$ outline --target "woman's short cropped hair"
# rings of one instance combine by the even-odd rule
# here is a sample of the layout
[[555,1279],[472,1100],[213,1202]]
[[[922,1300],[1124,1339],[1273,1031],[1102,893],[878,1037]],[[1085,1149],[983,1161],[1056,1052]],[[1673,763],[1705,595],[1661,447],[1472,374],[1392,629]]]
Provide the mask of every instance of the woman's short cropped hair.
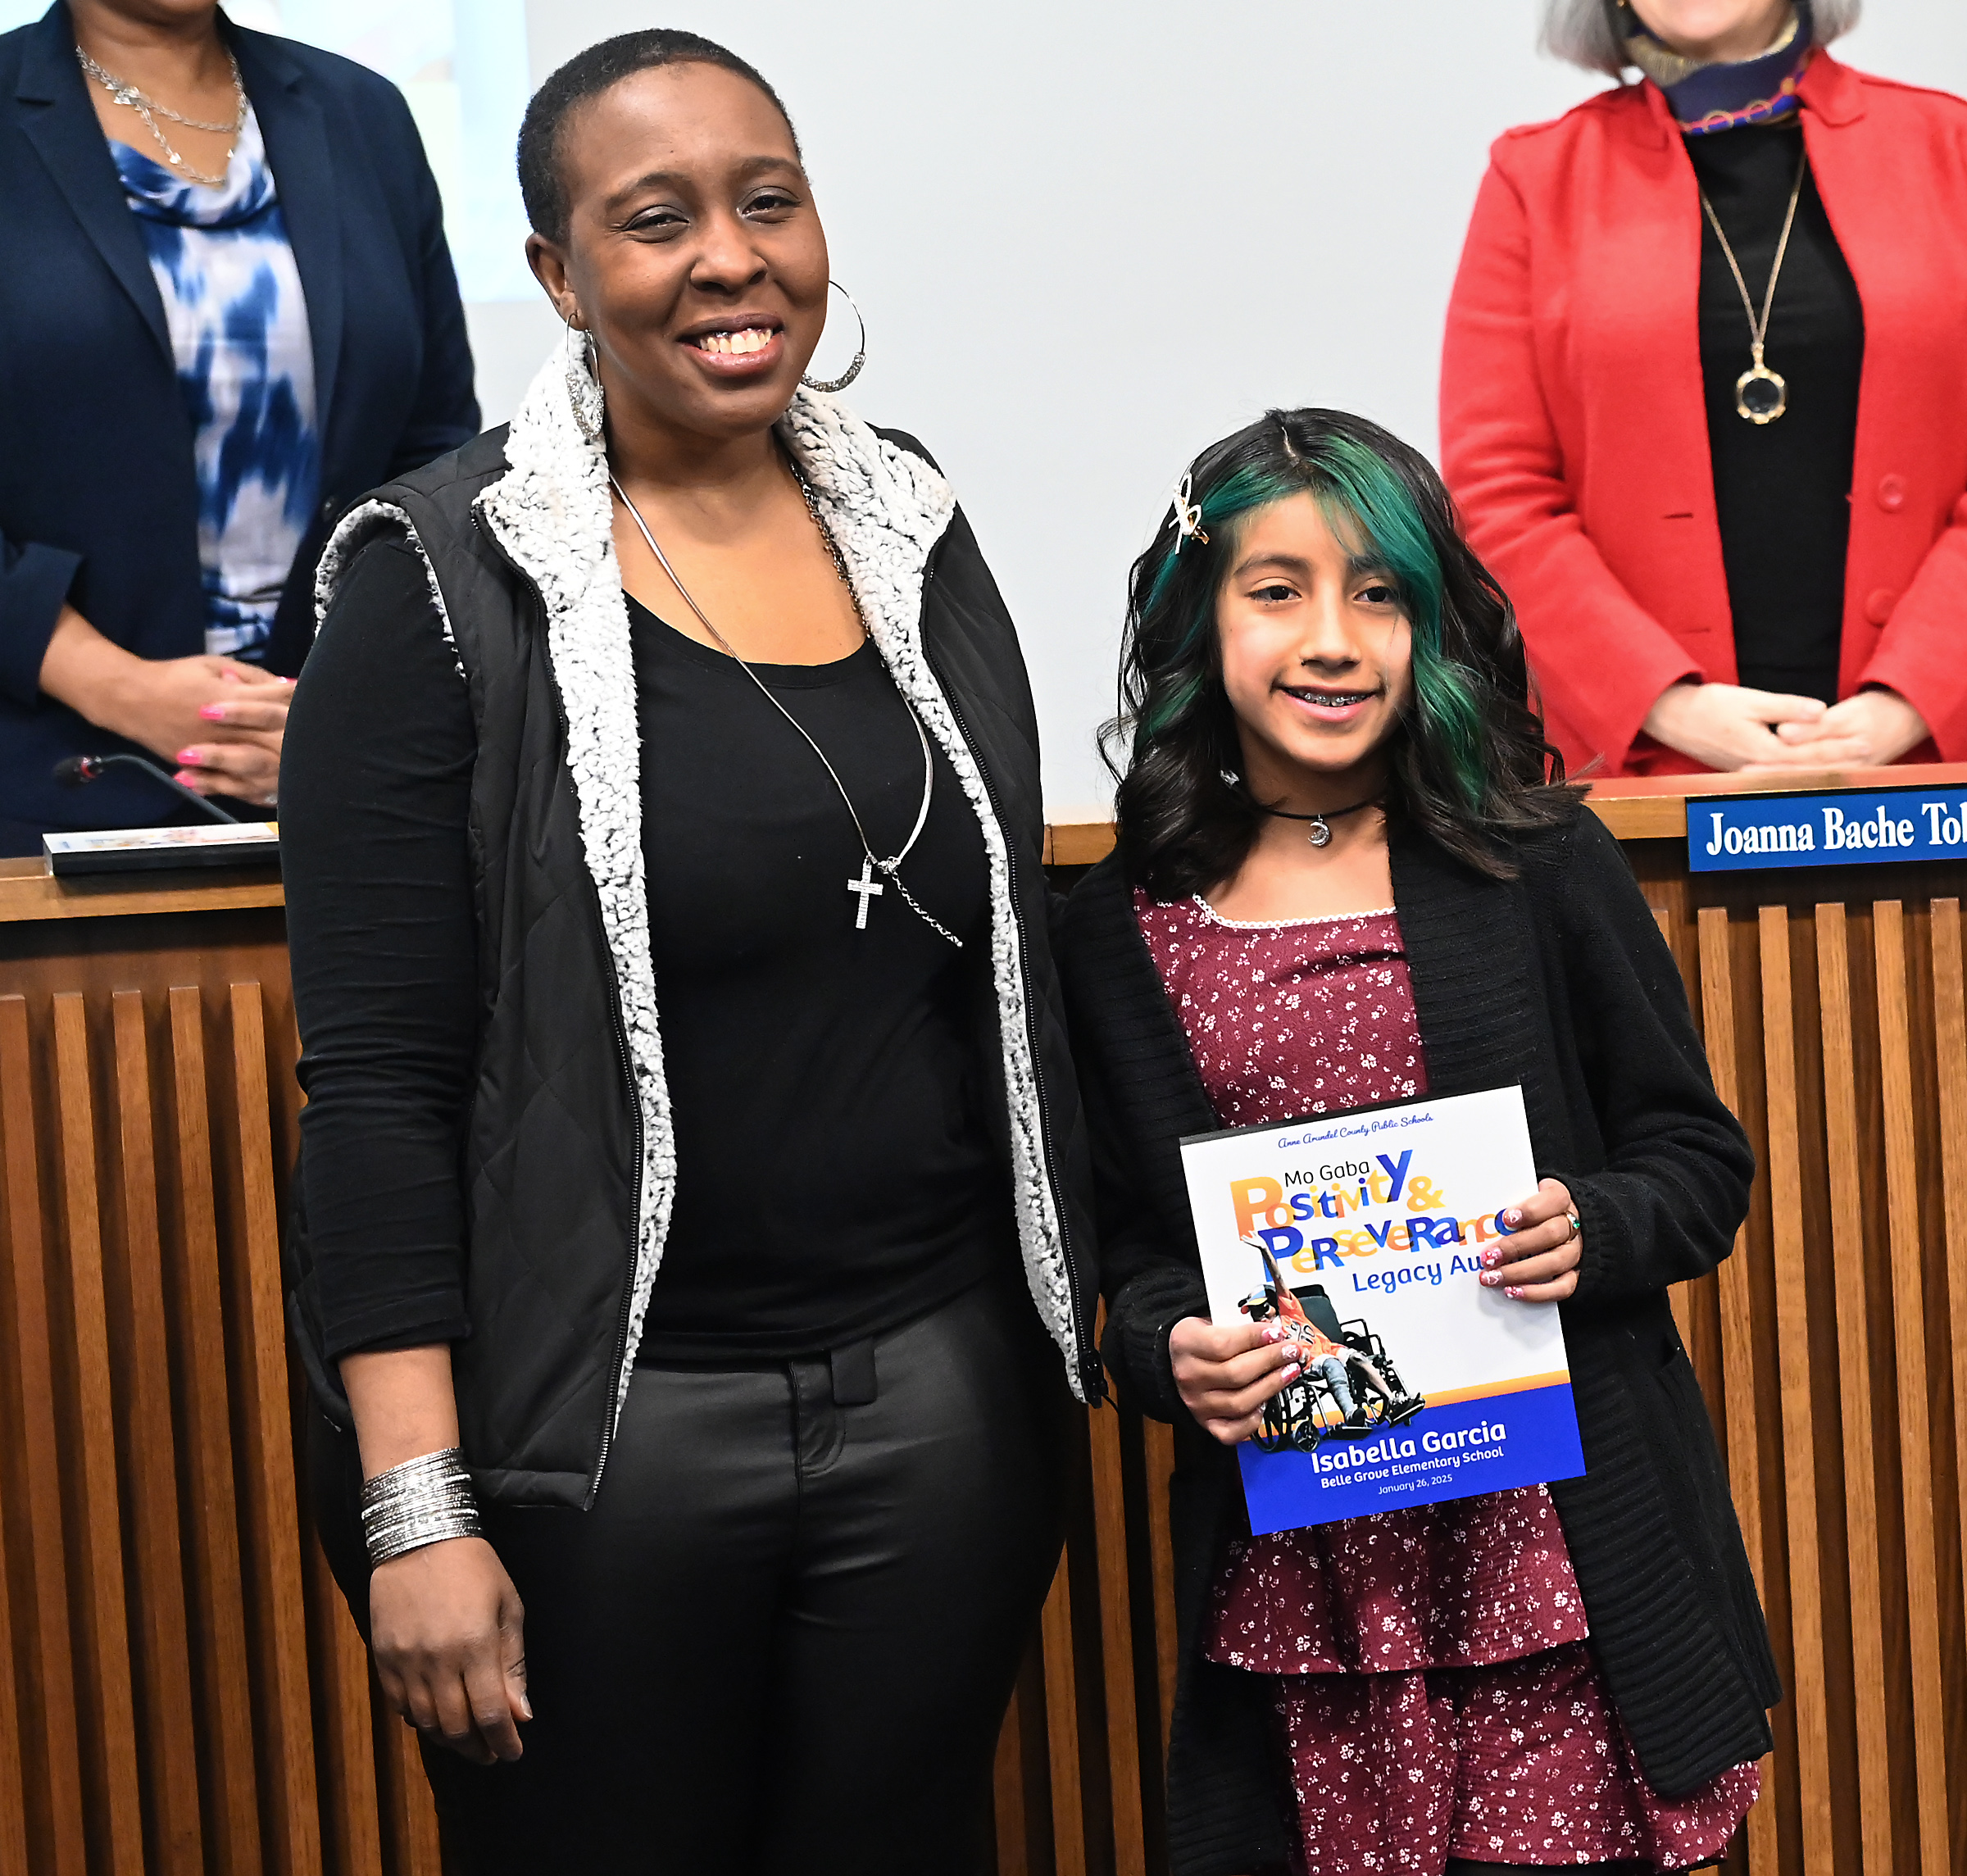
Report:
[[561,165],[561,144],[566,120],[575,108],[638,71],[674,64],[698,63],[718,66],[756,84],[785,120],[797,153],[799,142],[783,102],[766,79],[747,61],[715,42],[681,29],[647,29],[617,35],[588,48],[555,70],[532,97],[521,125],[517,144],[517,168],[525,207],[533,230],[557,245],[564,245],[568,235],[570,210]]
[[1384,804],[1390,826],[1415,825],[1464,863],[1497,878],[1512,875],[1507,838],[1565,820],[1574,800],[1533,697],[1524,645],[1506,596],[1460,536],[1452,502],[1438,473],[1421,454],[1370,420],[1338,411],[1279,410],[1203,452],[1190,467],[1190,498],[1207,539],[1181,534],[1172,515],[1132,569],[1121,667],[1120,714],[1102,730],[1102,743],[1116,776],[1118,841],[1129,878],[1164,901],[1209,889],[1235,874],[1247,853],[1263,816],[1242,784],[1241,747],[1223,675],[1215,608],[1249,515],[1275,502],[1309,492],[1333,526],[1377,561],[1397,592],[1411,632],[1411,694],[1391,749],[1392,783]]
[[[1546,0],[1540,40],[1542,48],[1557,57],[1582,67],[1617,77],[1629,66],[1615,0]],[[1826,43],[1851,30],[1858,23],[1863,0],[1813,0],[1814,37],[1818,43]]]

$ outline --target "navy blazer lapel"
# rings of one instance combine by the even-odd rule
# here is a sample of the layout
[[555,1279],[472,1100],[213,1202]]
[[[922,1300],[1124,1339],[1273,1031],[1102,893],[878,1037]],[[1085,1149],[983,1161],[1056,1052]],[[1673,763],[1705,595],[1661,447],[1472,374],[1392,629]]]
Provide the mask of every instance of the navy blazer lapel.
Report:
[[76,60],[72,27],[66,5],[55,7],[29,31],[15,93],[20,122],[82,227],[132,300],[168,361],[174,357],[165,311],[143,243]]
[[329,142],[320,103],[307,90],[301,68],[287,57],[278,39],[234,28],[220,18],[257,116],[307,307],[314,359],[317,427],[325,451],[342,337],[344,279],[342,247],[343,221]]

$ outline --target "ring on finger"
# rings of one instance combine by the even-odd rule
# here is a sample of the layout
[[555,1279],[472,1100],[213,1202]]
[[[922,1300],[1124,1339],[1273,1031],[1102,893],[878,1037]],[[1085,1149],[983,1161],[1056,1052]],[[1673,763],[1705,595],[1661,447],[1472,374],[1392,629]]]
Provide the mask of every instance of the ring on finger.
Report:
[[1575,1210],[1567,1210],[1565,1216],[1569,1229],[1567,1238],[1565,1241],[1567,1244],[1576,1240],[1581,1233],[1581,1220]]

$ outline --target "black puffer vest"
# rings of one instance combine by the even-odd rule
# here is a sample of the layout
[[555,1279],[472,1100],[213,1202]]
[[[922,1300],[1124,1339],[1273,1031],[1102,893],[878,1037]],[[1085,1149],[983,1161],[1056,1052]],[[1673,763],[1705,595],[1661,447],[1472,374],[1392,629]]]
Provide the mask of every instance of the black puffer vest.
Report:
[[[664,1070],[643,880],[638,737],[626,615],[611,541],[604,456],[575,426],[557,364],[542,374],[513,423],[374,494],[343,519],[322,565],[318,594],[323,614],[356,552],[382,534],[409,540],[425,561],[438,615],[469,690],[479,743],[470,812],[483,1015],[476,1084],[461,1133],[469,1338],[452,1351],[463,1445],[482,1496],[497,1502],[586,1506],[597,1492],[662,1250],[675,1178],[669,1088]],[[992,908],[990,1056],[1001,1065],[1002,1131],[1029,1288],[1081,1400],[1098,1397],[1088,1157],[1048,928],[1036,723],[1015,631],[953,494],[917,443],[874,432],[832,399],[802,393],[779,426],[844,556],[871,634],[898,685],[944,750],[979,818],[989,863]],[[289,1236],[289,1315],[311,1383],[331,1416],[346,1424],[347,1405],[322,1349],[303,1215]]]

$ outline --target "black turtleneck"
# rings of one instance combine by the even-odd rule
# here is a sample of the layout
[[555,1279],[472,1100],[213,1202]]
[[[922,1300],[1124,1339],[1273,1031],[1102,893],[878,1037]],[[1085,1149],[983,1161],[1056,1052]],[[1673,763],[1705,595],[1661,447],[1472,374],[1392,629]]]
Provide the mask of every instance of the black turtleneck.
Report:
[[[1837,701],[1851,483],[1865,329],[1860,299],[1812,178],[1806,174],[1768,328],[1765,364],[1788,381],[1788,406],[1783,417],[1760,427],[1737,413],[1734,385],[1752,363],[1748,320],[1719,243],[1705,217],[1698,313],[1712,469],[1741,684],[1755,688]],[[1775,127],[1747,127],[1686,139],[1697,176],[1726,233],[1759,314],[1801,152],[1801,128],[1794,117]]]

